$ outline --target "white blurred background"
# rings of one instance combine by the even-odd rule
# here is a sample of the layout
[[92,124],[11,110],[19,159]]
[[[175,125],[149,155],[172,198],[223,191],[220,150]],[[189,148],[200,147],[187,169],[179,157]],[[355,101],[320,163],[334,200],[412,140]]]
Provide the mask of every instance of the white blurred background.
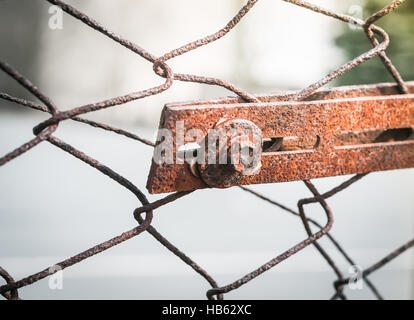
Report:
[[[17,279],[40,270],[135,226],[132,211],[139,205],[133,195],[97,171],[49,144],[43,143],[0,169],[0,264]],[[49,29],[49,3],[38,0],[1,0],[0,5],[0,57],[26,75],[54,100],[61,110],[148,88],[164,81],[154,74],[150,63],[67,15],[63,15],[63,30]],[[281,1],[265,0],[259,2],[237,27],[221,40],[168,62],[175,72],[224,78],[254,94],[301,88],[315,81],[346,60],[332,40],[341,32],[339,22]],[[306,235],[300,220],[236,188],[224,190],[202,190],[156,210],[153,225],[168,239],[200,264],[222,285],[232,282],[304,239]],[[209,284],[146,233],[64,271],[64,290],[50,290],[46,279],[19,291],[25,299],[122,298],[131,299],[204,298]],[[335,220],[332,232],[362,268],[367,267],[412,238],[414,231],[413,170],[399,170],[390,172],[374,173],[328,201],[334,212]],[[157,56],[188,42],[212,33],[225,25],[246,2],[235,0],[222,1],[160,0],[68,0],[67,2],[99,21],[110,29],[135,42]],[[334,274],[313,247],[309,247],[243,287],[228,294],[225,298],[302,299],[328,299],[333,293]],[[144,191],[152,153],[151,148],[134,141],[77,123],[66,121],[59,125],[57,136],[109,166],[132,181]],[[86,117],[120,127],[153,140],[162,106],[168,102],[231,95],[223,88],[175,81],[171,89],[159,95],[91,114]],[[5,154],[32,138],[32,127],[49,117],[0,100],[0,155]],[[414,252],[409,251],[370,277],[386,298],[414,299]],[[311,195],[302,182],[251,187],[295,209],[298,199]],[[9,78],[0,73],[0,91],[34,100]],[[347,13],[351,5],[362,5],[361,1],[332,1],[312,1],[341,13]],[[321,243],[336,260],[346,276],[349,266],[325,238]],[[323,193],[348,177],[337,177],[314,180]],[[348,297],[357,299],[374,297],[365,286],[362,290],[347,290]],[[323,209],[313,204],[307,212],[321,223],[325,223]],[[162,197],[149,195],[150,202]]]

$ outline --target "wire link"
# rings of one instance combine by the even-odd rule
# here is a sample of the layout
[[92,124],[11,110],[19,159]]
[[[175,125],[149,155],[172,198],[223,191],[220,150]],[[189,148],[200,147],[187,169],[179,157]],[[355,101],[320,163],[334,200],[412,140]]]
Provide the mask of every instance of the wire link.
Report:
[[[247,102],[259,102],[258,98],[225,80],[202,76],[173,72],[166,62],[176,57],[218,40],[228,34],[255,5],[259,0],[249,0],[223,28],[212,34],[169,51],[160,57],[155,56],[138,45],[113,32],[95,20],[61,0],[45,0],[52,4],[59,6],[66,13],[152,63],[154,72],[166,80],[163,84],[147,89],[127,94],[110,99],[74,108],[68,111],[60,111],[50,98],[15,69],[6,63],[0,60],[0,69],[40,100],[42,104],[0,93],[0,99],[33,109],[51,114],[50,118],[37,125],[33,130],[35,137],[26,143],[0,158],[0,166],[22,155],[42,142],[46,141],[99,171],[134,194],[142,206],[134,210],[133,216],[138,223],[136,227],[117,236],[56,264],[62,269],[70,267],[92,256],[103,252],[146,231],[158,241],[208,282],[212,288],[206,292],[209,299],[223,299],[224,294],[238,288],[279,264],[311,244],[315,247],[331,268],[337,277],[333,285],[335,291],[331,299],[346,299],[343,288],[351,280],[344,277],[339,267],[318,241],[322,237],[327,237],[350,265],[355,265],[354,260],[350,257],[339,243],[329,232],[334,221],[332,211],[325,201],[363,178],[365,174],[356,175],[338,186],[322,194],[316,188],[310,181],[303,181],[314,197],[299,199],[297,212],[247,187],[239,187],[243,190],[291,214],[300,218],[307,234],[307,238],[241,278],[226,286],[219,286],[211,275],[158,232],[151,224],[154,210],[188,195],[193,192],[178,192],[151,203],[137,186],[108,167],[53,135],[61,121],[72,120],[115,133],[154,147],[154,143],[129,132],[101,123],[85,119],[79,116],[87,113],[124,104],[136,100],[159,94],[169,89],[174,81],[194,82],[223,87],[239,96]],[[387,70],[393,76],[402,94],[407,92],[407,88],[401,76],[385,52],[389,44],[389,38],[386,32],[373,24],[403,4],[407,0],[396,0],[364,20],[337,13],[304,1],[296,0],[283,0],[285,1],[347,23],[353,23],[363,28],[373,48],[334,70],[318,81],[305,88],[288,100],[304,100],[320,88],[360,64],[376,56],[380,57]],[[18,289],[32,284],[51,275],[57,268],[48,268],[19,280],[15,281],[6,270],[0,267],[0,275],[6,282],[0,289],[0,294],[7,299],[20,299]],[[363,279],[377,299],[384,299],[368,276],[410,248],[414,246],[413,239],[363,272]],[[326,214],[327,221],[324,226],[318,222],[306,216],[304,206],[318,202]],[[310,225],[317,226],[318,232],[312,232]],[[376,39],[375,34],[381,38],[381,42]]]

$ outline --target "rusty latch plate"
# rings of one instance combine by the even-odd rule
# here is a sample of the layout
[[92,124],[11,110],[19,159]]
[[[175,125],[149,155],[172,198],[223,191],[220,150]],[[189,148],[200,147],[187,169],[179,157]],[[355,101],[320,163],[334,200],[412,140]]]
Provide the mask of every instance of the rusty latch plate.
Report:
[[[299,102],[287,101],[295,92],[259,97],[261,103],[243,103],[239,98],[230,98],[182,103],[168,104],[163,109],[159,129],[168,129],[175,141],[167,151],[173,155],[174,163],[167,164],[155,161],[155,152],[147,184],[150,193],[159,193],[191,190],[209,187],[223,188],[238,185],[242,185],[281,182],[349,174],[414,167],[414,82],[408,82],[409,94],[402,95],[398,94],[397,87],[392,84],[341,87],[318,91],[305,101]],[[177,133],[177,123],[181,123],[185,134],[191,129],[200,129],[204,136],[219,124],[230,120],[234,122],[241,120],[256,126],[261,130],[260,165],[255,172],[249,174],[231,173],[230,171],[216,170],[220,165],[213,167],[217,175],[212,179],[206,179],[206,165],[202,166],[190,162],[176,163],[176,158],[182,156],[176,139],[181,131]],[[184,141],[186,146],[196,142],[200,145],[204,143],[199,136],[190,141]]]

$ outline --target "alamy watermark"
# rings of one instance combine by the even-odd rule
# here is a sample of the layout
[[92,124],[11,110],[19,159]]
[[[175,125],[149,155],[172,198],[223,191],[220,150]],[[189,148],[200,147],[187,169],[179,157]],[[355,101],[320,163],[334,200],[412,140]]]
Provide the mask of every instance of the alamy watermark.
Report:
[[[354,18],[361,20],[363,19],[363,7],[360,5],[351,5],[348,10],[348,14]],[[362,28],[361,26],[352,21],[348,23],[348,25],[351,30],[357,30]]]
[[63,29],[63,10],[58,6],[54,5],[49,7],[48,12],[51,15],[48,22],[48,25],[51,30],[59,30]]
[[49,278],[48,285],[50,290],[63,290],[63,271],[61,267],[57,265],[50,267],[48,271],[51,276]]
[[348,272],[350,275],[348,285],[351,290],[362,290],[363,288],[363,270],[360,266],[356,265],[352,265],[351,267],[350,265]]
[[184,121],[177,121],[174,130],[162,129],[158,130],[157,142],[154,151],[153,160],[157,165],[170,164],[184,164],[185,162],[189,164],[231,164],[236,165],[240,164],[253,167],[257,166],[260,161],[262,144],[262,138],[260,130],[250,130],[247,125],[243,127],[235,125],[228,127],[224,126],[208,130],[206,135],[202,130],[195,128],[184,130]]

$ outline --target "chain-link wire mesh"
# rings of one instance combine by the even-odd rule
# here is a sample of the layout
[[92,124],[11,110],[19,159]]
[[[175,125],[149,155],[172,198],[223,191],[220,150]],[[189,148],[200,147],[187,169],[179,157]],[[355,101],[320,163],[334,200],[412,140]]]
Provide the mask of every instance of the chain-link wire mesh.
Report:
[[[56,5],[75,18],[130,50],[154,65],[153,69],[156,74],[165,79],[163,83],[155,87],[102,101],[77,107],[67,111],[60,111],[52,99],[43,94],[35,85],[7,63],[0,61],[0,69],[2,70],[40,100],[42,104],[15,97],[5,93],[0,93],[0,98],[20,105],[51,114],[50,118],[34,127],[34,138],[11,152],[0,158],[0,167],[18,157],[41,143],[46,141],[86,163],[103,174],[117,182],[136,196],[142,205],[132,213],[139,226],[86,250],[55,265],[16,281],[7,271],[0,267],[0,275],[6,282],[0,289],[0,294],[7,299],[20,299],[18,289],[32,284],[60,270],[67,268],[132,238],[146,231],[208,282],[212,288],[206,292],[209,299],[223,299],[225,294],[242,286],[310,245],[314,245],[336,275],[332,299],[345,299],[344,286],[352,280],[345,277],[333,259],[318,242],[320,238],[327,237],[351,266],[357,264],[353,260],[329,232],[333,223],[333,213],[326,200],[362,179],[367,174],[358,174],[322,195],[310,181],[303,181],[314,197],[298,200],[298,211],[293,210],[247,187],[239,188],[300,218],[308,236],[307,238],[241,278],[229,284],[221,286],[204,269],[158,232],[151,224],[154,210],[169,203],[191,194],[191,192],[177,192],[157,201],[151,203],[140,189],[124,177],[100,162],[56,137],[54,133],[58,128],[60,122],[70,120],[81,122],[100,129],[111,131],[152,147],[156,144],[132,133],[101,123],[81,118],[84,114],[124,104],[134,100],[141,99],[158,94],[169,89],[174,81],[196,82],[203,84],[221,86],[235,93],[247,102],[260,102],[260,99],[224,80],[196,75],[176,73],[166,63],[176,57],[218,40],[231,31],[259,0],[249,0],[226,26],[213,34],[186,44],[157,57],[138,45],[118,35],[88,16],[60,0],[46,0],[51,4]],[[297,101],[304,99],[329,82],[362,63],[379,55],[385,67],[395,79],[401,94],[409,93],[399,73],[385,52],[390,40],[386,32],[374,23],[400,6],[406,0],[395,0],[365,20],[337,13],[300,0],[283,0],[307,9],[363,28],[372,45],[371,49],[331,72],[319,81],[303,89],[290,99]],[[413,239],[363,271],[361,276],[376,297],[382,299],[381,295],[368,276],[413,246]],[[306,216],[304,206],[318,202],[326,214],[327,222],[323,225]],[[312,233],[311,224],[319,228],[318,232]]]

